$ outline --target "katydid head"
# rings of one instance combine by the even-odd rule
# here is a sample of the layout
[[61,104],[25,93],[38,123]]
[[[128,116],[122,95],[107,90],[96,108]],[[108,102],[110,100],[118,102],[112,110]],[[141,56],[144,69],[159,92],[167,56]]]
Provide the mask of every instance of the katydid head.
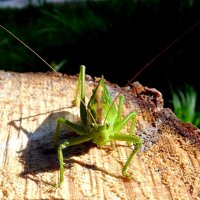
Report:
[[92,142],[96,144],[98,146],[103,146],[107,144],[110,140],[110,136],[114,134],[111,127],[109,127],[105,125],[104,125],[100,127],[97,127],[99,128],[93,130],[92,133],[93,133],[93,137]]
[[114,134],[113,129],[113,125],[112,127],[110,123],[105,123],[102,125],[95,123],[91,123],[89,127],[88,126],[89,130],[89,131],[92,135],[92,142],[96,144],[98,146],[103,146],[110,141],[110,136]]

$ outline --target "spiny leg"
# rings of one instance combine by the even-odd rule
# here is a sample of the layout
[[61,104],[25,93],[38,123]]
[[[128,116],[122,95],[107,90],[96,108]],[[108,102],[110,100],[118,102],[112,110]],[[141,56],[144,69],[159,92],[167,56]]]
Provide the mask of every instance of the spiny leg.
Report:
[[133,157],[141,147],[142,145],[142,141],[140,137],[135,135],[131,135],[125,134],[117,133],[111,138],[115,140],[126,141],[129,143],[134,143],[135,146],[129,157],[126,162],[122,169],[122,172],[123,176],[129,177],[129,176],[126,171],[127,171],[127,169]]
[[60,133],[60,128],[61,124],[65,124],[70,130],[78,134],[78,135],[85,136],[83,135],[88,135],[88,132],[86,131],[84,131],[84,127],[78,124],[73,123],[68,120],[64,118],[59,118],[57,124],[54,134],[54,147],[57,148],[58,146],[58,140]]
[[120,97],[118,110],[116,119],[115,120],[113,130],[117,132],[119,132],[127,125],[128,121],[132,119],[132,121],[131,126],[129,131],[130,135],[134,134],[134,130],[136,119],[136,112],[132,112],[127,115],[127,116],[122,119],[121,120],[122,115],[122,111],[124,102],[124,97],[122,94]]
[[126,162],[122,169],[122,172],[123,176],[129,177],[129,176],[126,171],[127,171],[127,169],[133,157],[142,146],[142,142],[141,138],[135,135],[132,135],[132,138],[127,142],[129,143],[133,142],[135,144],[134,148]]
[[81,82],[81,72],[80,70],[79,74],[77,87],[75,91],[75,96],[73,102],[72,101],[73,106],[78,106],[78,102],[79,102],[78,96],[80,92]]
[[[136,121],[136,114],[137,113],[133,114],[130,128],[129,133],[129,135],[135,135],[135,130],[134,132]],[[129,141],[127,142],[130,147],[132,142],[130,141]]]
[[[128,145],[132,145],[130,144],[134,143],[135,147],[131,153],[125,164],[122,169],[122,175],[128,177],[127,170],[128,167],[133,157],[141,147],[142,145],[142,141],[140,137],[135,135],[134,132],[135,125],[136,121],[136,114],[137,113],[133,112],[129,114],[123,119],[121,119],[122,111],[122,107],[124,102],[124,98],[125,97],[121,96],[119,105],[117,117],[115,123],[113,130],[117,132],[109,139],[114,140],[112,139],[116,140],[127,141]],[[131,126],[129,132],[129,134],[121,134],[120,132],[127,124],[130,119],[131,121]]]
[[[80,99],[81,103],[85,106],[85,66],[83,65],[80,66],[80,70],[79,74],[77,87],[75,91],[75,96],[73,102],[72,102],[74,106],[78,106],[79,99]],[[79,94],[81,95],[80,98],[79,98]]]
[[131,126],[129,132],[129,136],[131,136],[131,138],[126,138],[128,139],[127,142],[130,147],[131,143],[134,143],[135,145],[135,146],[129,157],[126,162],[122,169],[122,172],[123,176],[129,177],[128,176],[128,175],[126,171],[133,157],[142,146],[142,141],[140,137],[135,135],[134,130],[136,122],[136,113],[134,112],[132,113],[132,117]]
[[[57,188],[61,185],[64,180],[64,164],[62,150],[67,147],[70,146],[76,145],[82,143],[83,143],[92,139],[91,135],[87,132],[84,131],[82,126],[71,122],[68,120],[64,118],[60,118],[58,121],[55,131],[54,136],[54,145],[56,148],[58,147],[58,156],[60,168],[60,176],[59,183],[55,185],[55,188]],[[65,124],[70,130],[76,132],[79,136],[71,138],[70,138],[66,141],[58,146],[58,138],[60,133],[60,128],[61,124]]]
[[132,119],[131,124],[131,126],[129,132],[129,136],[131,136],[126,139],[128,140],[126,140],[129,146],[133,143],[135,145],[133,150],[130,155],[122,169],[122,172],[123,176],[129,177],[129,176],[126,171],[127,171],[127,169],[133,157],[142,146],[142,139],[138,136],[135,135],[134,131],[136,120],[136,114],[134,111],[132,114],[131,121]]
[[57,125],[55,130],[53,138],[54,140],[54,148],[57,148],[58,146],[58,140],[60,133],[60,126],[63,122],[64,124],[65,119],[63,118],[59,118],[61,119],[58,119]]
[[64,179],[64,163],[62,150],[69,146],[77,145],[88,141],[91,140],[91,137],[87,136],[77,136],[79,137],[75,137],[71,138],[59,145],[58,150],[58,156],[60,168],[59,182],[58,183],[55,187],[58,188],[63,183]]

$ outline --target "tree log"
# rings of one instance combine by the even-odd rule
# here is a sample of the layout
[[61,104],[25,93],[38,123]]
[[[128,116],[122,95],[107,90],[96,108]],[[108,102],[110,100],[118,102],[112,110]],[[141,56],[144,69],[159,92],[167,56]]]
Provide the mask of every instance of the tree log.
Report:
[[[79,122],[79,108],[72,106],[77,80],[77,76],[72,76],[50,73],[16,73],[0,71],[0,113],[1,117],[0,126],[0,146],[1,150],[0,159],[0,199],[116,199],[150,199],[154,200],[173,199],[200,199],[200,130],[191,124],[184,123],[177,119],[171,110],[163,107],[163,101],[161,93],[155,89],[144,87],[137,82],[125,88],[106,82],[113,98],[120,92],[125,95],[126,102],[123,109],[124,115],[133,111],[137,111],[135,133],[143,139],[143,146],[139,153],[134,157],[128,170],[133,179],[127,180],[122,176],[121,170],[131,151],[130,147],[124,142],[116,141],[113,145],[108,144],[102,149],[89,142],[67,148],[63,151],[65,158],[65,180],[62,186],[56,190],[50,190],[52,185],[58,181],[59,169],[57,154],[53,147],[53,134],[58,118],[65,117],[74,122]],[[87,76],[86,100],[88,101],[96,84],[95,80]],[[63,128],[61,140],[68,138],[76,134],[65,131],[66,127]]]

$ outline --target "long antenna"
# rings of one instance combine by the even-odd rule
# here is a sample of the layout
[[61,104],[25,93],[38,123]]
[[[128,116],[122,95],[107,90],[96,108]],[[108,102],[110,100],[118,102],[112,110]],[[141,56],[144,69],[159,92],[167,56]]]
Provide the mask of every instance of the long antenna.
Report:
[[131,80],[129,80],[127,84],[126,83],[125,87],[129,85],[148,67],[156,60],[165,53],[171,48],[178,42],[186,35],[192,30],[197,27],[200,23],[200,20],[194,24],[185,31],[180,35],[172,42],[167,46],[147,63],[145,64],[143,68],[142,68],[133,76]]
[[31,48],[16,36],[10,31],[6,28],[0,24],[0,27],[8,33],[18,41],[22,44],[29,50],[34,54],[41,60],[49,67],[56,73],[58,74],[58,72],[47,62],[37,53]]
[[[147,68],[156,60],[171,48],[178,42],[187,34],[192,30],[197,27],[200,23],[200,20],[199,20],[185,31],[172,42],[167,46],[159,53],[152,59],[147,63],[131,78],[125,86],[131,85],[129,84],[134,81],[143,71]],[[37,53],[31,48],[27,45],[21,40],[6,28],[0,24],[0,27],[10,34],[12,36],[18,41],[22,44],[34,54],[41,60],[56,73],[58,74],[56,70],[47,62]]]
[[[132,82],[147,68],[156,60],[165,53],[171,48],[178,42],[186,35],[192,30],[197,27],[200,23],[200,20],[199,20],[185,31],[172,42],[168,45],[154,57],[139,70],[127,83],[124,87],[128,86]],[[11,32],[3,26],[0,23],[0,27],[12,36],[18,41],[22,44],[34,54],[48,66],[57,74],[59,73],[48,63],[38,54],[31,48],[27,45],[21,40]],[[120,93],[121,92],[119,92],[114,99],[109,109],[105,118],[105,121],[111,108],[118,97],[119,97]],[[73,88],[71,88],[74,92],[75,92]]]
[[[6,28],[0,24],[0,27],[8,33],[13,37],[20,43],[23,45],[34,54],[43,62],[49,67],[58,75],[60,74],[45,60],[37,53],[30,47],[21,40],[10,31]],[[89,110],[87,111],[90,113],[91,117],[94,122],[95,124],[96,122],[93,116]],[[78,97],[83,104],[85,105],[86,109],[87,109],[86,103],[79,97]],[[76,95],[76,91],[71,87],[70,88]]]
[[[139,70],[128,82],[124,87],[127,87],[131,83],[146,69],[156,60],[165,53],[171,48],[178,42],[186,35],[192,30],[197,27],[200,23],[200,20],[198,21],[187,29],[172,42],[168,45],[154,57]],[[105,121],[107,117],[110,110],[114,103],[121,93],[122,92],[119,92],[114,99],[109,109],[105,118]]]

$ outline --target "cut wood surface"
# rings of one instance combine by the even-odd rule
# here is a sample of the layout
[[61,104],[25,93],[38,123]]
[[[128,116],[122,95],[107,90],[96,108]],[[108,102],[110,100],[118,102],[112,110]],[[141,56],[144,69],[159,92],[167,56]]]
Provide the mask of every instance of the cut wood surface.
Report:
[[[0,71],[0,147],[1,151],[0,158],[0,199],[72,199],[102,199],[115,200],[120,199],[141,200],[145,199],[160,200],[185,200],[200,199],[200,130],[190,124],[180,122],[169,108],[163,108],[163,101],[161,93],[155,89],[144,87],[137,82],[126,88],[121,88],[114,84],[107,82],[108,87],[114,97],[119,92],[125,95],[126,101],[124,108],[124,115],[133,111],[137,111],[137,117],[135,133],[143,139],[143,146],[139,153],[133,158],[129,169],[133,179],[127,180],[121,174],[121,170],[131,151],[130,147],[124,142],[116,141],[114,145],[107,144],[104,148],[99,148],[90,142],[64,149],[65,160],[64,183],[59,189],[48,191],[58,181],[59,169],[58,161],[56,152],[53,148],[53,134],[58,118],[65,117],[73,121],[78,121],[79,108],[71,106],[74,94],[71,88],[76,89],[77,76],[57,75],[50,73],[16,73]],[[87,78],[86,101],[90,97],[96,82],[88,76]],[[68,138],[76,133],[64,132],[62,138]]]

